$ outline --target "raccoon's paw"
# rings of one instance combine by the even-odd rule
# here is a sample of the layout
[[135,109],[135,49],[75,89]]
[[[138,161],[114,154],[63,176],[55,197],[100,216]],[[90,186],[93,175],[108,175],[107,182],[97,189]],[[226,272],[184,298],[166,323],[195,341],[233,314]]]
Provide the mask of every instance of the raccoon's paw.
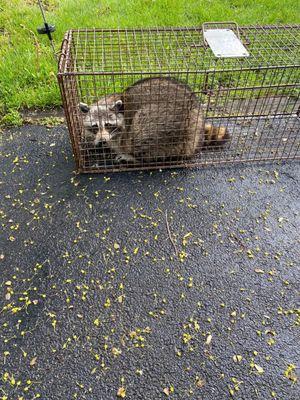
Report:
[[98,163],[94,163],[94,165],[93,163],[91,167],[94,168],[100,168],[100,165]]
[[230,139],[230,136],[228,132],[227,127],[223,126],[216,127],[210,124],[205,124],[205,145],[208,146],[212,146],[221,147],[225,145]]
[[120,154],[115,157],[115,161],[118,163],[133,163],[135,162],[135,158],[132,156],[128,154]]

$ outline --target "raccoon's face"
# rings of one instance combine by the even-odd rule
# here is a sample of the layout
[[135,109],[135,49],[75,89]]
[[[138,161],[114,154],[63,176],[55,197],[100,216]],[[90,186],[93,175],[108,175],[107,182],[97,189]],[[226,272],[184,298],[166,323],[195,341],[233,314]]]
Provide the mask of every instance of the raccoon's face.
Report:
[[89,106],[83,103],[79,105],[80,109],[83,114],[83,123],[85,130],[90,133],[95,135],[95,141],[97,137],[97,144],[101,141],[107,141],[114,137],[118,133],[125,127],[123,109],[123,104],[121,99],[115,100],[116,99],[103,98],[96,103],[89,107]]

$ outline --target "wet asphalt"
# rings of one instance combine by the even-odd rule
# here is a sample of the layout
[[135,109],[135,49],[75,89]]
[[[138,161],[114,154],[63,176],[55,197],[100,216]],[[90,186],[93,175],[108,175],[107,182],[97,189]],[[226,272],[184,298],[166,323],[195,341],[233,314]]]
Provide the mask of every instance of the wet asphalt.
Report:
[[39,399],[55,400],[88,399],[111,400],[121,398],[136,400],[180,399],[211,400],[240,399],[250,400],[259,399],[295,400],[299,398],[300,333],[299,287],[300,228],[300,164],[296,162],[243,165],[196,169],[90,175],[76,176],[67,132],[64,126],[50,128],[29,125],[2,132],[0,144],[1,167],[0,176],[1,205],[0,210],[1,233],[0,242],[0,399]]

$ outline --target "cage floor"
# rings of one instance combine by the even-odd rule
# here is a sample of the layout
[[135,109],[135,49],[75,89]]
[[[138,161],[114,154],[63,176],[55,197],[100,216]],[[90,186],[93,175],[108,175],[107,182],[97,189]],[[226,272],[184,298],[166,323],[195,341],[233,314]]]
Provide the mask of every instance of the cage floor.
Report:
[[173,161],[153,162],[147,164],[143,163],[130,164],[114,162],[114,155],[108,147],[101,145],[94,148],[84,149],[84,143],[81,144],[81,172],[98,172],[151,169],[202,166],[212,164],[219,164],[239,162],[290,159],[300,158],[300,118],[296,116],[272,118],[226,118],[206,119],[215,126],[226,126],[230,137],[229,142],[221,148],[209,147],[202,149],[191,159],[185,159]]

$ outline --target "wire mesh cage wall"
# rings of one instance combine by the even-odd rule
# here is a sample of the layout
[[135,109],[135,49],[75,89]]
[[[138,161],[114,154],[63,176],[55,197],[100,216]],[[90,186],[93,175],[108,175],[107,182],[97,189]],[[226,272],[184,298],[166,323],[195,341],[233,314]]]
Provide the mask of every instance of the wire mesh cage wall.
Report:
[[112,29],[82,29],[68,31],[63,42],[59,66],[58,77],[74,154],[79,172],[98,172],[137,169],[191,166],[249,161],[300,159],[300,26],[258,26],[238,27],[233,23],[206,24],[205,29],[224,29],[232,32],[239,38],[247,53],[237,57],[225,57],[212,51],[205,38],[204,28]]

